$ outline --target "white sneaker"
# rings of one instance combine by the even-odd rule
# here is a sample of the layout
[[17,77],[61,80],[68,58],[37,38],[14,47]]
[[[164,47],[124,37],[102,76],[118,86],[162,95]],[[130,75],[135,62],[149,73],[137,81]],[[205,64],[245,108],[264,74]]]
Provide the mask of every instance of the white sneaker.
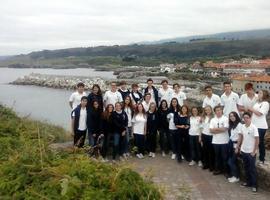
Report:
[[185,159],[183,155],[181,155],[181,159],[184,160]]
[[196,162],[192,160],[189,164],[189,166],[192,166],[196,164]]
[[202,167],[203,165],[201,161],[199,161],[198,164],[199,167]]
[[166,155],[164,151],[162,153],[162,157],[165,157]]
[[174,160],[175,160],[176,156],[176,154],[172,154],[171,159]]
[[152,157],[152,152],[150,152],[149,155],[149,157]]
[[144,157],[144,156],[141,152],[140,155],[141,159],[145,158]]
[[155,153],[152,153],[152,158],[155,158]]
[[227,180],[231,183],[234,183],[239,182],[239,178],[237,178],[233,176],[234,177],[232,177],[229,179]]
[[136,154],[136,155],[140,160],[141,158],[140,154]]

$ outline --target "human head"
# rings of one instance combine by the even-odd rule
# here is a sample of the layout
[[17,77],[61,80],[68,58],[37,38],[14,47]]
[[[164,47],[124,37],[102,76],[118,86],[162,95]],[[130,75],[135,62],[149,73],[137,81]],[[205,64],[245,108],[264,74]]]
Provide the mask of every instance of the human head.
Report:
[[174,83],[176,84],[173,84],[173,89],[176,91],[174,92],[179,92],[180,88],[180,85],[178,83]]
[[159,109],[167,109],[168,108],[168,104],[166,100],[163,99],[160,103]]
[[156,111],[156,104],[153,102],[151,102],[149,107],[149,111],[154,112]]
[[111,84],[111,91],[115,92],[117,90],[117,86],[116,82],[111,82],[110,86]]
[[243,114],[243,118],[246,125],[250,125],[251,123],[251,113],[249,112],[244,112]]
[[105,111],[109,112],[109,113],[113,112],[114,108],[115,107],[111,104],[108,104],[105,109]]
[[88,100],[86,96],[82,96],[84,97],[81,97],[81,105],[82,107],[86,107]]
[[266,90],[260,90],[258,94],[258,97],[259,101],[268,101],[269,99],[269,92]]
[[180,110],[180,113],[183,115],[188,115],[189,109],[187,105],[183,105]]
[[192,107],[191,110],[191,115],[194,116],[198,116],[198,112],[199,114],[198,109],[197,107]]
[[229,115],[229,122],[238,122],[238,124],[241,120],[239,116],[236,112],[231,112]]
[[208,107],[207,105],[204,109],[204,115],[207,116],[214,114],[213,113],[212,107],[208,105]]
[[148,80],[147,78],[147,84],[149,88],[153,86],[153,81],[150,77]]
[[96,100],[95,99],[92,103],[93,108],[98,109],[99,107],[99,102]]
[[207,87],[206,85],[204,89],[205,91],[205,95],[211,97],[213,92],[212,87],[211,85],[207,85]]
[[121,111],[122,109],[122,104],[120,102],[116,102],[115,105],[115,111]]
[[133,92],[137,92],[139,87],[138,84],[134,83],[131,85],[132,89]]
[[84,88],[85,86],[83,82],[79,82],[77,85],[77,89],[79,93],[83,93],[84,92]]
[[253,85],[252,83],[246,83],[245,86],[245,90],[248,95],[253,95],[254,94],[254,90]]
[[179,106],[180,108],[177,98],[173,98],[171,99],[170,108],[178,111],[179,111]]
[[142,103],[138,103],[136,109],[135,110],[135,114],[141,113],[145,114],[145,110]]
[[168,87],[168,81],[167,80],[163,80],[162,79],[161,84],[164,89],[167,89]]
[[226,93],[230,93],[232,90],[232,85],[230,81],[225,81],[223,84],[225,94]]
[[124,105],[127,106],[132,107],[132,101],[130,96],[126,96],[124,100]]
[[101,90],[99,85],[97,84],[93,84],[92,89],[92,91],[94,94],[101,95]]
[[127,85],[126,81],[121,81],[120,83],[120,87],[122,90],[126,90],[127,89]]
[[149,102],[151,99],[151,94],[150,93],[146,93],[144,96],[144,100],[147,102]]
[[217,117],[221,117],[223,114],[223,110],[222,106],[219,105],[214,107],[214,111]]

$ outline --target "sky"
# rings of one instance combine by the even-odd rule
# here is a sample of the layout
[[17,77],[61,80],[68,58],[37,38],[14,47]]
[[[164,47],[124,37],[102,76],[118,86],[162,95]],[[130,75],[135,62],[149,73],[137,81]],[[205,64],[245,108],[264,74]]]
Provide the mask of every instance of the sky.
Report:
[[25,0],[0,0],[0,55],[10,55],[30,53],[32,51],[47,49],[59,49],[73,47],[85,47],[103,45],[117,45],[127,44],[144,41],[152,41],[176,37],[207,34],[232,31],[247,30],[270,28],[270,0],[264,0],[173,0]]

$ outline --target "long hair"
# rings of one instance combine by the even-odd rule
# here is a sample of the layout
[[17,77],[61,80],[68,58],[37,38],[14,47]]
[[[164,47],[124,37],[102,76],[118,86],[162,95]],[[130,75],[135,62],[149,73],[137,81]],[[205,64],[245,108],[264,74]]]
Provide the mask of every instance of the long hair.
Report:
[[[240,122],[241,124],[241,120],[239,116],[236,112],[234,112],[234,111],[230,113],[229,116],[229,129],[228,130],[230,135],[232,129],[235,129]],[[233,114],[236,120],[234,122],[230,120],[230,115]]]
[[[102,114],[102,118],[106,120],[108,120],[114,110],[114,106],[112,104],[108,104],[105,109],[105,110]],[[112,111],[110,114],[109,110],[109,107],[112,107]]]
[[187,113],[186,114],[188,117],[189,113],[189,107],[187,105],[183,105],[180,109],[179,111],[182,116],[183,114],[182,109],[185,108],[187,109]]
[[[170,111],[171,112],[175,112],[175,108],[177,113],[178,112],[180,111],[180,106],[178,101],[177,98],[172,98],[170,104],[170,109],[169,107]],[[177,103],[176,107],[174,108],[172,104],[173,101],[176,101]]]
[[145,118],[146,113],[142,103],[138,103],[135,109],[134,116],[136,116],[139,112],[138,107],[141,106],[142,106],[142,112]]
[[162,105],[165,101],[166,107],[168,110],[168,105],[167,101],[163,99],[160,103],[159,108],[158,106],[158,110],[162,110]]
[[92,92],[96,86],[98,89],[97,95],[101,96],[102,94],[102,92],[100,86],[97,84],[93,84],[92,89],[91,87]]
[[208,105],[203,109],[202,118],[205,119],[207,115],[205,111],[206,108],[210,108],[211,112],[211,114],[209,120],[210,121],[214,116],[212,107],[209,105]]
[[[130,96],[126,96],[124,99],[123,105],[124,103],[123,107],[125,108],[126,106],[130,108],[132,110],[133,110],[133,106],[131,97]],[[128,105],[126,105],[125,101],[126,99],[130,99],[128,100],[130,101]]]

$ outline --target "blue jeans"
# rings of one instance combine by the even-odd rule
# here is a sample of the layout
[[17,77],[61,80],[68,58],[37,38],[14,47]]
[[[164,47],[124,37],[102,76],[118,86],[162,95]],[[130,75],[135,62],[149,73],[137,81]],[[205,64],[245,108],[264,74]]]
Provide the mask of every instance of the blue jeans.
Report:
[[227,171],[228,154],[228,144],[214,144],[215,158],[215,170],[222,171],[220,172],[226,173]]
[[249,153],[247,153],[241,152],[242,157],[244,165],[244,167],[246,175],[246,179],[247,185],[253,187],[257,187],[257,178],[256,163],[255,165],[256,160],[256,156],[253,156]]
[[264,139],[266,132],[267,129],[260,129],[259,127],[258,131],[259,135],[259,160],[263,162],[265,161],[265,148]]
[[92,133],[88,132],[88,140],[89,146],[94,146],[94,139]]
[[113,138],[113,146],[114,144],[113,149],[113,159],[116,159],[117,154],[120,154],[120,144],[119,146],[120,142],[120,134],[118,133],[114,133]]
[[237,178],[239,178],[239,167],[237,163],[237,157],[238,157],[236,153],[235,155],[235,148],[233,146],[235,142],[234,142],[230,140],[229,143],[229,152],[228,165],[230,169],[231,176],[233,176]]

